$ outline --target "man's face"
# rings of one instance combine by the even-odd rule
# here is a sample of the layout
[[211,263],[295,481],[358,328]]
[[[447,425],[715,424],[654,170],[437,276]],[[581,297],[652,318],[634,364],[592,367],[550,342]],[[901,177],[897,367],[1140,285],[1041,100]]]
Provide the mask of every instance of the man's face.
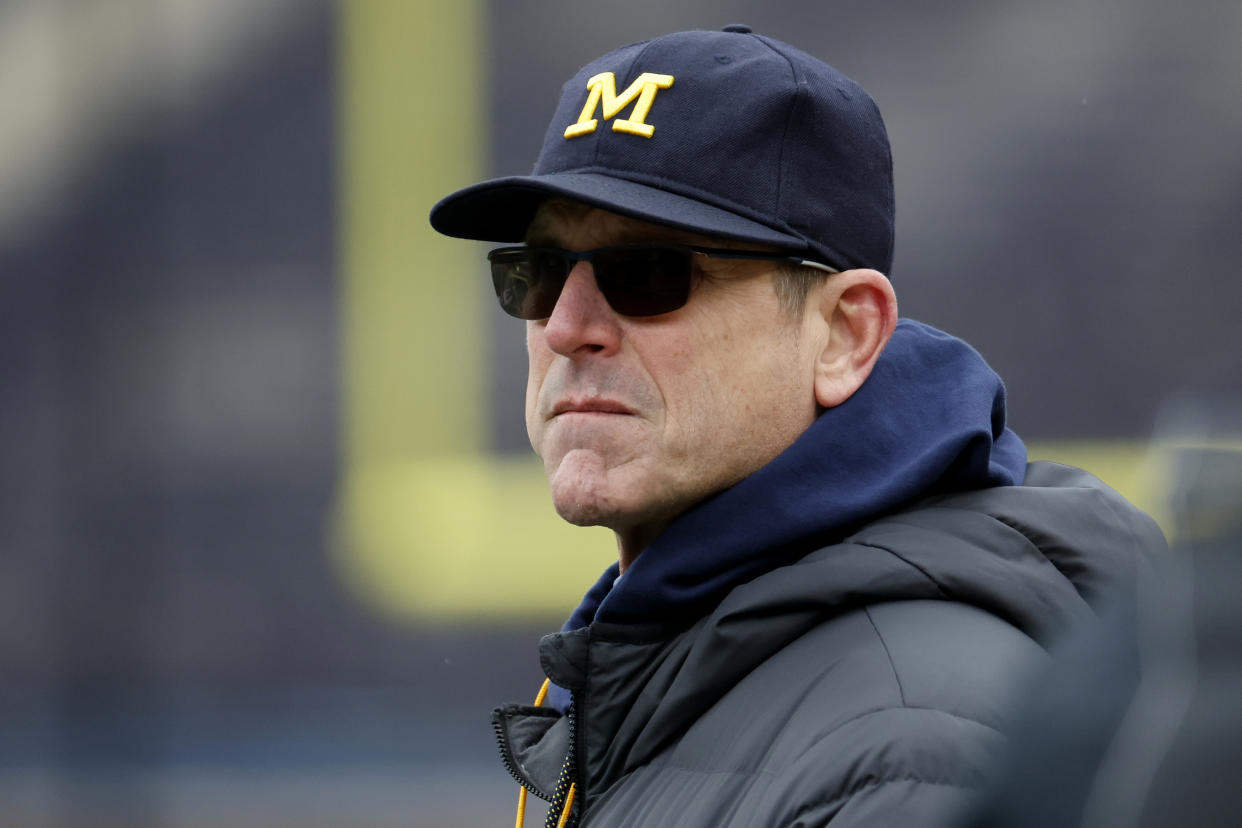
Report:
[[[770,461],[810,425],[817,414],[813,383],[816,357],[824,344],[807,321],[817,309],[813,296],[805,312],[796,318],[781,306],[773,286],[774,262],[695,258],[701,273],[684,308],[653,317],[625,317],[614,312],[597,288],[590,262],[577,262],[549,319],[527,322],[529,373],[526,401],[527,428],[532,445],[543,460],[558,513],[571,524],[607,526],[617,532],[624,564],[645,547],[669,521],[706,497],[736,483]],[[670,241],[718,247],[728,243],[622,217],[607,211],[561,204],[542,207],[528,234],[530,243],[580,251],[623,243]]]

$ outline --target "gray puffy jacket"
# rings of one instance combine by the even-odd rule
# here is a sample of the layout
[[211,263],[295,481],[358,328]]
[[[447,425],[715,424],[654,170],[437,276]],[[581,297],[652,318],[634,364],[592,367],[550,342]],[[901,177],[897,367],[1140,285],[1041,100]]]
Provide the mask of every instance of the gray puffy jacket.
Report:
[[573,693],[572,717],[547,708],[511,704],[492,713],[506,766],[531,792],[551,800],[573,741],[569,775],[577,783],[573,812],[583,826],[676,826],[680,828],[951,825],[985,779],[1005,738],[1008,706],[1015,690],[1044,664],[1048,645],[1086,619],[1111,590],[1131,590],[1137,569],[1167,547],[1156,523],[1085,472],[1051,463],[1030,464],[1024,485],[934,497],[870,524],[843,540],[737,586],[707,615],[688,627],[596,624],[543,638],[540,657],[547,676]]

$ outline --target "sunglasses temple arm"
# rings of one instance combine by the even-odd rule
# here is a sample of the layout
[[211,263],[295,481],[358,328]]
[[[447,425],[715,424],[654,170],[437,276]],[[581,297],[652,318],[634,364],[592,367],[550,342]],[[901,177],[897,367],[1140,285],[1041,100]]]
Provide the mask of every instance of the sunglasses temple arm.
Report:
[[799,265],[823,271],[830,274],[835,274],[840,273],[840,271],[827,265],[817,262],[809,260],[800,260],[794,259]]

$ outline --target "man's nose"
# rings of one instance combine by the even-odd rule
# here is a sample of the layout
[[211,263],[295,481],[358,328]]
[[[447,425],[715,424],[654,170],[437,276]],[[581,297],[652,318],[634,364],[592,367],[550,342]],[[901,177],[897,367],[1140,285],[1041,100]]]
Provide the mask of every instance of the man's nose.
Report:
[[620,341],[620,326],[618,318],[597,286],[592,265],[588,262],[578,261],[571,270],[551,315],[545,323],[545,336],[549,348],[556,353],[565,356],[581,355],[585,353],[609,353],[616,350]]

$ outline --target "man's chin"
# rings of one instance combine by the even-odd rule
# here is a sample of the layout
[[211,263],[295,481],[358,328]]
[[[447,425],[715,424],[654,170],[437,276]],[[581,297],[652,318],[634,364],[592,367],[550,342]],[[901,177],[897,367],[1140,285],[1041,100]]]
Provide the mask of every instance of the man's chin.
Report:
[[552,482],[553,503],[559,516],[568,523],[578,526],[613,526],[617,517],[617,509],[615,503],[596,487],[570,481]]
[[559,515],[570,524],[581,526],[614,526],[620,507],[614,491],[609,469],[601,457],[593,451],[578,449],[568,453],[553,467],[547,469],[553,503]]
[[612,522],[609,515],[602,510],[591,508],[584,508],[582,504],[574,504],[566,506],[557,505],[557,513],[563,520],[572,525],[582,527],[602,526],[611,528]]

